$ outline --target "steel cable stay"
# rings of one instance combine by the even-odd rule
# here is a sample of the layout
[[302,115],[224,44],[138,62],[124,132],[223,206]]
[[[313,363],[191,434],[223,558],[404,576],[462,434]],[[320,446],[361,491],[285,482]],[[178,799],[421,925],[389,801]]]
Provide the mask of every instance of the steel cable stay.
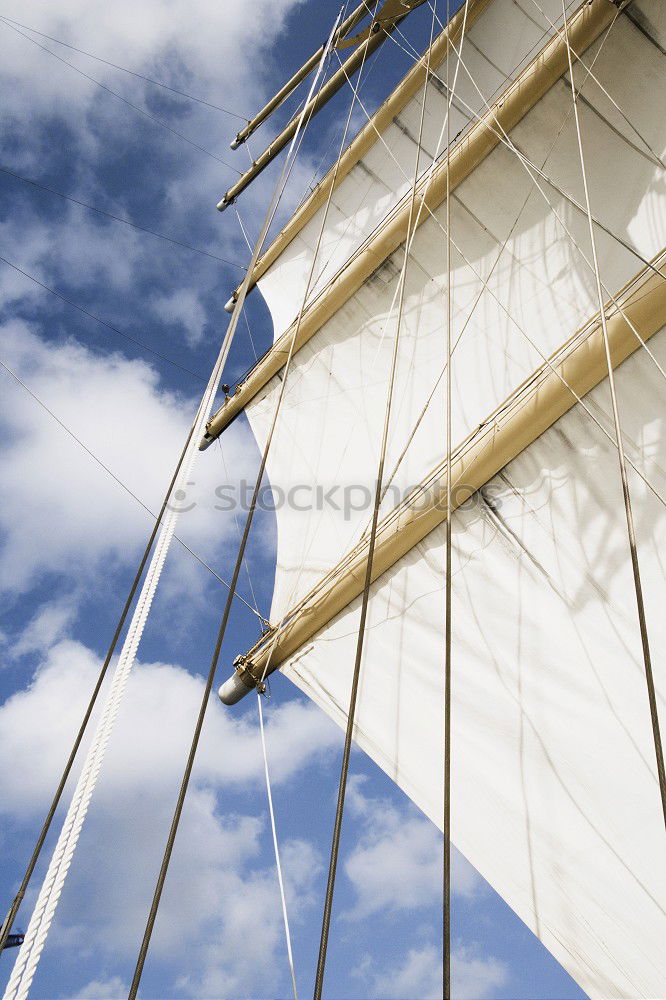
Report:
[[245,122],[251,121],[247,117],[231,110],[172,87],[168,85],[82,49],[69,43],[38,30],[6,15],[0,15],[0,20],[3,20],[56,43],[105,65],[128,74],[153,85],[196,103],[221,112]]
[[594,227],[592,219],[586,165],[578,109],[578,101],[574,78],[568,23],[563,1],[564,32],[572,87],[572,96],[580,164],[587,214],[590,241],[608,372],[608,379],[617,445],[617,451],[634,585],[653,738],[659,787],[665,828],[666,826],[666,774],[650,648],[631,498],[621,427],[620,414],[616,391],[615,376],[612,360],[597,253]]
[[[0,365],[29,396],[35,401],[85,453],[153,519],[158,517],[130,488],[126,483],[122,480],[89,448],[83,442],[44,402],[7,364],[0,359]],[[175,532],[173,537],[183,548],[187,552],[222,585],[228,590],[230,585],[196,552]],[[263,626],[268,624],[267,620],[260,615],[255,599],[254,607],[237,591],[236,598],[258,617]]]
[[377,533],[384,464],[388,440],[394,384],[396,374],[404,300],[406,272],[410,255],[410,243],[414,219],[419,166],[428,81],[428,72],[435,22],[433,13],[431,24],[423,100],[421,110],[404,255],[400,278],[396,326],[391,359],[384,418],[377,470],[372,524],[369,543],[355,657],[353,669],[341,770],[340,775],[325,899],[314,992],[314,1000],[321,1000],[325,973],[327,952],[347,781],[354,727],[356,707],[362,660],[372,574],[374,549]]
[[[22,945],[16,960],[5,995],[6,1000],[24,1000],[30,987],[52,921],[102,764],[116,717],[175,528],[178,512],[170,509],[163,518],[161,529],[118,662],[104,708],[81,774]],[[241,290],[238,304],[225,335],[220,352],[198,410],[169,493],[173,490],[173,486],[187,481],[198,449],[197,445],[208,418],[227,358],[249,283],[249,274],[257,259],[268,229],[270,211]],[[286,170],[284,168],[277,184],[271,209],[277,200]],[[230,590],[230,604],[235,588],[235,581]],[[163,507],[166,512],[168,496]],[[119,624],[118,636],[122,628]]]
[[[129,1000],[136,1000],[170,862],[204,721],[221,649],[243,560],[272,437],[283,393],[281,393],[274,416],[272,428],[262,455],[254,490],[235,564],[228,597],[225,606],[207,677],[189,751],[146,924],[129,993]],[[282,192],[279,182],[266,215],[260,236],[234,308],[232,323],[236,322],[243,307],[250,281],[251,274],[264,242]],[[281,179],[287,177],[293,164],[289,161],[298,149],[298,139],[305,120],[306,104],[300,117],[282,170]],[[327,42],[310,90],[311,94],[315,92],[329,52],[333,37],[341,16],[340,12]],[[283,391],[291,356],[286,361]]]
[[[446,86],[447,90],[446,135],[446,269],[447,273],[446,296],[446,415],[445,422],[446,444],[446,496],[447,514],[445,524],[445,654],[444,677],[443,808],[443,926],[442,931],[443,961],[442,980],[444,1000],[450,1000],[451,993],[451,756],[452,674],[452,531],[451,504],[452,408],[452,324],[451,257],[450,162],[451,143],[450,126],[451,109],[457,74],[452,89],[450,85],[450,58],[446,59]],[[447,24],[450,24],[450,0],[446,0]],[[437,0],[432,4],[434,17]],[[465,0],[465,18],[469,1]]]
[[[255,613],[266,627],[270,623],[260,613],[249,565],[247,559],[244,559],[244,565],[250,593],[254,608]],[[221,439],[218,439],[219,443],[219,452],[221,459],[224,472],[227,482],[231,482],[224,454],[224,451]],[[239,543],[242,536],[236,510],[234,509],[233,516],[234,524]]]
[[73,70],[80,75],[140,114],[157,124],[189,145],[222,164],[235,173],[241,175],[239,171],[228,162],[169,125],[161,119],[135,104],[112,89],[39,42],[0,16],[0,22],[13,31]]
[[128,219],[113,214],[98,207],[91,205],[32,179],[24,176],[15,171],[0,165],[0,171],[44,192],[49,193],[116,222],[121,223],[138,231],[151,235],[164,241],[199,254],[241,270],[245,270],[244,266],[236,262],[223,258],[211,252],[176,239],[167,235],[142,226]]

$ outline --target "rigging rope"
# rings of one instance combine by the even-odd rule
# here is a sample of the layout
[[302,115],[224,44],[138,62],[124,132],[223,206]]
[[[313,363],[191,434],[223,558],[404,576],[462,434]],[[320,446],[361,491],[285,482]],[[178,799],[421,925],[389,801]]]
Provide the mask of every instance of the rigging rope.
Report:
[[[452,602],[452,536],[451,503],[452,403],[451,399],[452,383],[451,372],[452,354],[451,249],[450,170],[450,153],[451,147],[450,122],[453,94],[450,85],[450,53],[446,60],[447,111],[446,116],[447,137],[446,146],[446,260],[447,275],[446,300],[446,498],[447,513],[445,525],[445,639],[444,715],[443,864],[443,1000],[450,1000],[451,992],[451,749],[452,628],[451,624]],[[469,0],[465,0],[463,28],[463,38]],[[447,0],[447,24],[450,24],[450,0]]]
[[176,95],[249,123],[250,119],[227,108],[217,105],[195,96],[179,90],[168,85],[86,51],[62,40],[49,35],[2,14],[1,19],[26,30],[56,43],[85,56],[168,91]]
[[[129,993],[129,1000],[136,999],[171,857],[196,754],[230,612],[233,598],[241,568],[269,450],[283,395],[294,346],[293,340],[285,366],[281,390],[268,439],[261,460],[254,491],[247,517],[231,581],[230,590],[225,606],[203,693],[198,715],[172,820]],[[287,179],[298,149],[297,141],[304,124],[307,103],[302,111],[277,185],[235,306],[232,324],[237,320],[243,307],[253,271],[284,188],[281,184],[282,178]],[[314,91],[322,74],[341,15],[338,14],[310,88],[310,97]]]
[[[173,485],[185,486],[190,476],[197,453],[199,440],[211,410],[235,328],[233,317],[200,404],[170,488],[164,500],[161,528],[118,661],[104,707],[81,773],[22,945],[16,960],[5,994],[5,1000],[23,1000],[27,997],[66,878],[101,768],[115,721],[177,523],[179,511],[165,508]],[[148,556],[147,548],[141,568]],[[123,626],[119,623],[117,636]]]
[[428,75],[435,23],[434,13],[431,24],[424,88],[417,143],[404,257],[401,273],[395,337],[392,353],[386,404],[376,479],[373,514],[361,607],[357,644],[353,672],[333,834],[314,991],[314,1000],[321,1000],[325,972],[327,951],[347,781],[363,652],[373,565],[374,550],[378,525],[384,465],[388,441],[392,401],[396,372],[401,329],[407,267],[410,255],[410,241],[412,234],[425,110],[427,99]]
[[87,209],[100,215],[128,226],[136,230],[156,237],[172,244],[189,250],[236,268],[244,270],[243,266],[237,262],[222,258],[206,250],[194,246],[137,224],[128,219],[113,214],[97,207],[81,201],[71,196],[22,175],[4,166],[0,166],[0,171],[40,190],[57,196],[76,205]]
[[[73,746],[21,883],[0,931],[0,954],[4,946],[28,886],[77,754],[106,674],[118,640],[126,619],[165,511],[194,429],[193,424],[168,488],[132,584],[115,631]],[[9,368],[0,363],[20,384],[24,385]],[[10,995],[8,986],[6,996]]]
[[609,341],[594,229],[591,213],[587,175],[578,110],[567,19],[563,1],[564,30],[572,89],[572,95],[581,170],[588,221],[588,225],[607,364],[609,385],[617,444],[617,449],[634,584],[654,745],[664,823],[666,828],[666,775],[649,641],[631,500],[616,390],[614,370]]
[[73,70],[80,75],[116,98],[131,108],[168,131],[191,146],[229,168],[233,172],[241,176],[241,172],[223,159],[178,131],[156,116],[130,101],[100,81],[86,73],[78,67],[28,35],[0,16],[0,22],[13,31]]

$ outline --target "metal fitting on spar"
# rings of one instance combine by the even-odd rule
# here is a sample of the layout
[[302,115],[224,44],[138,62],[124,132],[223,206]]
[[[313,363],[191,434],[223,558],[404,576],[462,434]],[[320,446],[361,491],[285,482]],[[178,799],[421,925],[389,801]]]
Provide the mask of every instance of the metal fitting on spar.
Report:
[[230,144],[230,148],[233,150],[237,150],[244,141],[245,140],[238,134]]
[[248,668],[248,662],[244,656],[238,655],[234,661],[235,672],[221,686],[218,691],[218,695],[223,704],[230,706],[236,704],[254,689],[261,694],[265,692],[266,684],[257,682]]
[[225,304],[224,308],[226,312],[230,314],[233,313],[237,300],[236,294],[234,293]]
[[222,200],[218,203],[216,207],[219,212],[223,212],[231,205],[235,202],[236,198],[227,199],[225,195]]

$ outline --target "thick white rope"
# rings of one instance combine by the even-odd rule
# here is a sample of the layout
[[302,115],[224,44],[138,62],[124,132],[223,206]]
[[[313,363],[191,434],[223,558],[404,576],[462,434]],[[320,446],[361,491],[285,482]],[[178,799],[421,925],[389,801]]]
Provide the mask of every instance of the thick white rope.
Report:
[[[180,511],[168,509],[118,661],[99,723],[80,776],[21,948],[4,995],[5,1000],[22,1000],[27,997],[66,878],[104,758],[112,731],[169,548],[175,532]],[[190,478],[199,443],[215,396],[230,343],[227,335],[198,411],[192,436],[175,489],[183,488]]]
[[[130,673],[180,513],[170,509],[166,515],[118,662],[98,726],[80,776],[22,945],[17,956],[3,1000],[25,1000],[28,995],[84,822]],[[273,199],[219,354],[197,412],[193,433],[174,489],[183,488],[191,475],[200,440],[204,432],[220,382],[255,263],[276,209],[281,192],[291,167],[291,159],[303,125],[301,114]],[[323,68],[323,58],[312,83],[311,92],[315,88]]]

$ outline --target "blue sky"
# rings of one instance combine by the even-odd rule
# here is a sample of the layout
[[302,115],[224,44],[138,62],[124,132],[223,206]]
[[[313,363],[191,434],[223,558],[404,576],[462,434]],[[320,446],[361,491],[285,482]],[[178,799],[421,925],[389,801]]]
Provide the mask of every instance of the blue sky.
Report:
[[[246,149],[228,150],[241,119],[169,92],[44,37],[51,37],[248,117],[321,42],[338,11],[334,3],[286,0],[169,3],[164,0],[109,5],[7,0],[2,9],[2,19],[3,149],[1,168],[0,356],[44,406],[1,369],[0,458],[0,701],[1,908],[10,905],[152,524],[144,507],[156,510],[229,318],[222,308],[250,256],[234,213],[217,214],[215,204],[249,159]],[[121,997],[130,980],[225,594],[219,582],[176,542],[170,557],[108,758],[33,989],[34,997]],[[287,997],[289,986],[253,697],[232,711],[213,701],[141,990],[148,997]],[[441,914],[441,836],[364,755],[354,754],[326,982],[328,997],[437,997]],[[276,675],[266,707],[270,764],[286,874],[298,983],[305,997],[313,979],[343,735],[284,679]],[[453,916],[454,980],[460,1000],[496,997],[575,998],[583,994],[471,866],[456,855]],[[231,576],[237,527],[232,516],[215,509],[214,487],[252,478],[259,456],[243,418],[199,460],[179,533],[222,578]],[[308,131],[276,227],[326,165],[350,99],[344,91]],[[250,295],[224,378],[232,383],[271,342],[270,319],[257,291]],[[274,569],[275,529],[270,513],[256,522],[247,559],[259,611],[268,614]],[[363,99],[373,108],[410,64],[390,42],[369,68]],[[222,652],[220,677],[258,635],[258,616],[238,600]],[[251,238],[257,234],[276,174],[274,167],[247,192],[237,206]],[[186,249],[70,202],[54,191],[201,250]],[[18,925],[25,927],[58,827],[57,821]],[[414,13],[405,31],[418,48],[426,41],[427,17]],[[255,155],[293,108],[289,105],[249,143]],[[72,435],[95,454],[110,472],[94,462]],[[252,604],[247,576],[240,593]],[[14,952],[1,957],[5,977]]]

